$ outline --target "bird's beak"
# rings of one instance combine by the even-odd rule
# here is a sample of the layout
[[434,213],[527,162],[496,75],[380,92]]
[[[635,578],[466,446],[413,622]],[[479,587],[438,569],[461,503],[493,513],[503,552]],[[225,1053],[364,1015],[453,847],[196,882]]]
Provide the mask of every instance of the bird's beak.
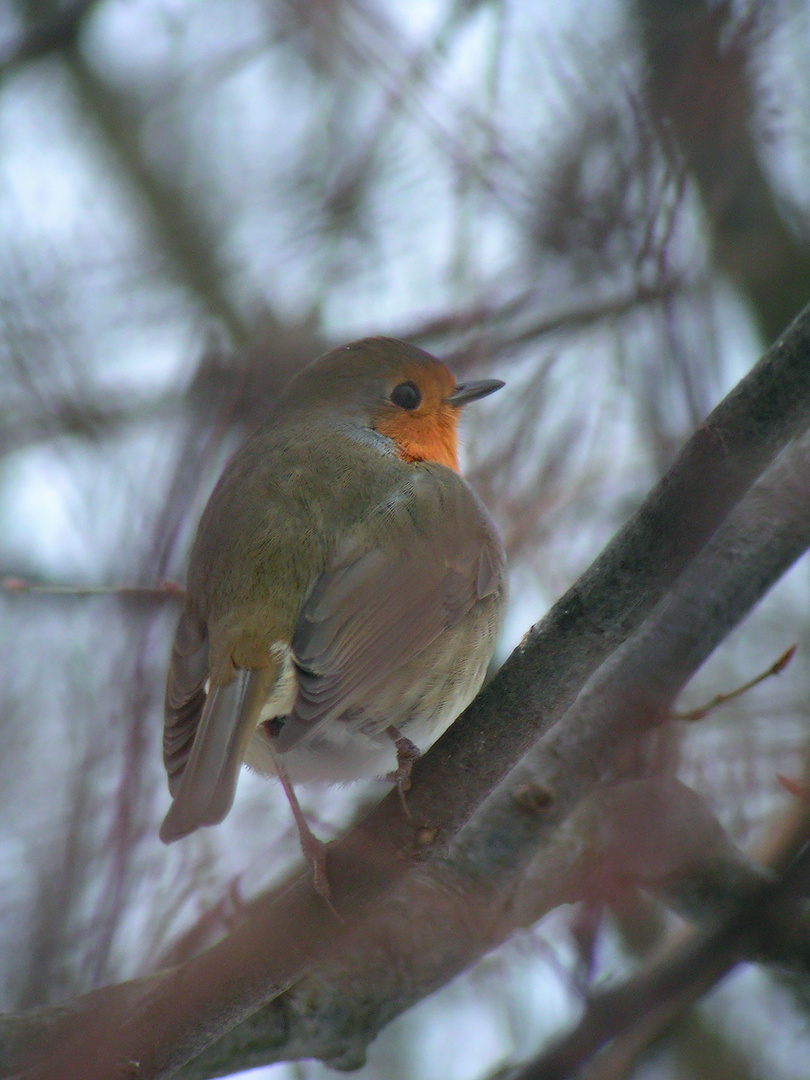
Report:
[[482,398],[500,389],[506,384],[502,380],[487,379],[458,384],[454,392],[444,399],[444,402],[454,407],[460,407],[474,401]]

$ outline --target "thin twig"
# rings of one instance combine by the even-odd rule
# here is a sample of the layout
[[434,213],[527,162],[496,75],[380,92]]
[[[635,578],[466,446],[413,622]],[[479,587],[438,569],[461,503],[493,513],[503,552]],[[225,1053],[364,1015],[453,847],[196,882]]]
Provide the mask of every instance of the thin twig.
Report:
[[712,711],[722,705],[736,699],[767,679],[781,673],[791,661],[797,649],[797,645],[792,645],[766,670],[744,684],[731,691],[724,693],[719,693],[703,706],[683,713],[673,712],[672,720],[687,722],[696,722],[701,720]]
[[125,598],[156,598],[176,600],[184,597],[184,589],[178,583],[171,581],[158,581],[152,586],[42,584],[15,577],[0,578],[0,588],[10,593],[28,593],[53,596],[74,597],[93,597],[107,595],[113,595]]

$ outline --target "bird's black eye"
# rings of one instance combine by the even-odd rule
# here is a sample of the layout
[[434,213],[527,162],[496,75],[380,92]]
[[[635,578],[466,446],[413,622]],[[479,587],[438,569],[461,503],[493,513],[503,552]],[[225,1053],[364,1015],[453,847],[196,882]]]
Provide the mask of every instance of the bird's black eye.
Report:
[[421,393],[415,384],[411,381],[407,381],[397,385],[391,392],[390,400],[399,407],[408,410],[412,410],[418,407],[421,401]]

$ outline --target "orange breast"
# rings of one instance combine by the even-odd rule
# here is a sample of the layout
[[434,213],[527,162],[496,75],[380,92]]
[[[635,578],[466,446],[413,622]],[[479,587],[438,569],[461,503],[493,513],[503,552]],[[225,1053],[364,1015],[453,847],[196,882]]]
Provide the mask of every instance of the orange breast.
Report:
[[374,418],[374,427],[396,444],[398,455],[407,462],[426,461],[436,462],[458,471],[457,444],[457,410],[444,400],[455,388],[455,379],[443,363],[435,362],[429,367],[418,364],[405,364],[396,381],[410,380],[418,387],[422,397],[420,405],[414,410],[399,409],[394,406],[388,407]]
[[398,454],[405,462],[433,461],[458,471],[456,418],[451,406],[445,406],[448,417],[441,414],[419,416],[407,414],[384,417],[375,425],[380,432],[390,438],[396,444]]

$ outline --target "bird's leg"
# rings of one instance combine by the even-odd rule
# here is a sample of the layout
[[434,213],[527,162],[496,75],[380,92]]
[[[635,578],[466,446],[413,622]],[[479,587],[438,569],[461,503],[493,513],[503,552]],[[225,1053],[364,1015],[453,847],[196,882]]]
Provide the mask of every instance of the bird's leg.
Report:
[[313,875],[313,885],[316,891],[324,900],[339,920],[340,917],[331,902],[331,892],[326,871],[326,846],[311,830],[302,811],[281,754],[275,749],[272,737],[268,740],[275,768],[294,816],[299,835],[299,841],[304,858],[311,864]]
[[395,726],[389,725],[386,729],[386,733],[394,743],[397,755],[397,768],[386,777],[395,782],[405,815],[410,820],[412,816],[405,797],[405,793],[411,786],[410,778],[413,766],[416,761],[421,755],[419,748],[409,739],[401,734]]

